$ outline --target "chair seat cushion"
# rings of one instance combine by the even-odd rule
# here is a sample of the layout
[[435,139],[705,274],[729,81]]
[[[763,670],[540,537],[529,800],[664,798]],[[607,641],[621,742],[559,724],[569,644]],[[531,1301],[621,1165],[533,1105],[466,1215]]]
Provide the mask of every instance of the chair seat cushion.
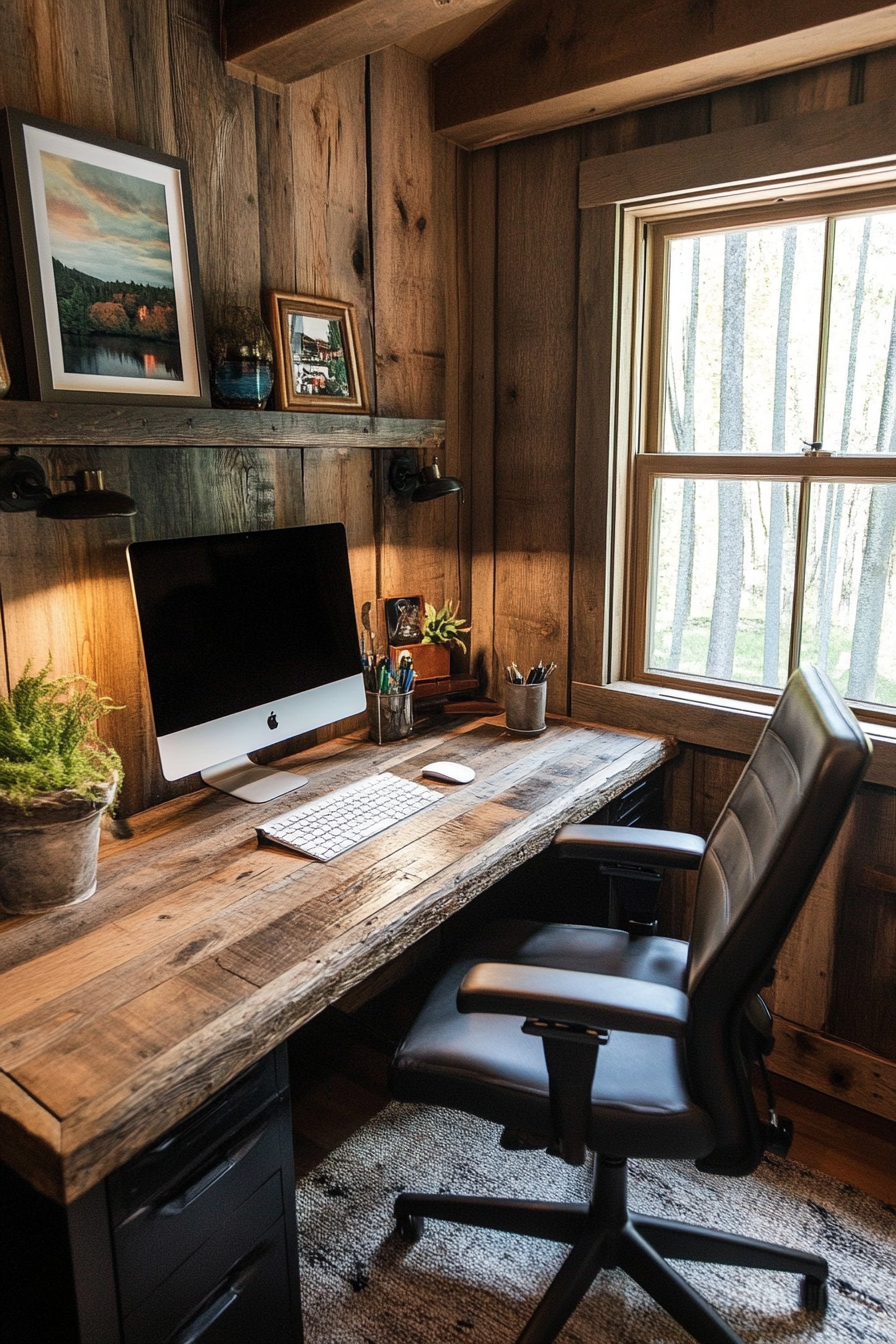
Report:
[[[456,1008],[457,989],[469,969],[479,961],[499,961],[627,976],[684,989],[686,979],[687,943],[655,936],[632,940],[624,931],[506,920],[479,931],[435,987],[393,1060],[391,1078],[392,1093],[400,1100],[429,1103],[460,1110],[504,1125],[552,1138],[548,1081],[541,1039],[521,1033],[522,1019],[482,1013],[462,1014]],[[670,1038],[613,1031],[607,1045],[601,1047],[593,1087],[588,1148],[611,1156],[672,1158],[703,1156],[714,1147],[714,1128],[707,1113],[691,1101],[687,1086],[683,1044]]]

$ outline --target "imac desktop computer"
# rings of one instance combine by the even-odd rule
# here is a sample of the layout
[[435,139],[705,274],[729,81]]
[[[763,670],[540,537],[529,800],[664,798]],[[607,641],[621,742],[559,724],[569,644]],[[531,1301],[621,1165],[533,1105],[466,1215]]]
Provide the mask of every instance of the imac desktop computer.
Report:
[[170,781],[198,771],[206,783],[249,802],[267,802],[306,783],[299,775],[254,764],[247,753],[364,711],[366,702],[359,652],[345,530],[340,523],[265,531],[131,543],[128,556],[163,775]]

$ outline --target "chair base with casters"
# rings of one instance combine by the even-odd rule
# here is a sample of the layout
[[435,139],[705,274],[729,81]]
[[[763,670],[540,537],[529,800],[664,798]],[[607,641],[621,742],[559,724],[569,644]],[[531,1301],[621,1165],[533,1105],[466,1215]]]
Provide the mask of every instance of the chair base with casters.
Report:
[[686,1260],[800,1274],[802,1306],[818,1312],[826,1308],[828,1267],[823,1257],[735,1235],[631,1212],[626,1201],[628,1159],[693,1160],[698,1169],[736,1177],[755,1171],[765,1148],[782,1148],[784,1125],[760,1123],[750,1080],[752,1064],[772,1043],[753,1012],[759,991],[771,980],[775,959],[820,869],[870,760],[870,744],[825,674],[809,667],[794,673],[708,840],[670,833],[597,826],[566,826],[555,841],[557,852],[607,865],[699,869],[690,941],[584,926],[508,921],[479,930],[433,990],[392,1061],[391,1086],[398,1100],[445,1106],[503,1125],[505,1147],[545,1147],[571,1165],[582,1166],[587,1150],[596,1155],[592,1195],[588,1205],[402,1193],[394,1206],[400,1234],[415,1240],[426,1216],[567,1243],[572,1249],[516,1344],[551,1344],[602,1268],[621,1268],[701,1344],[742,1344],[735,1332],[667,1261]]
[[596,1155],[591,1199],[589,1205],[453,1195],[400,1194],[394,1204],[398,1233],[405,1241],[417,1241],[422,1234],[426,1217],[570,1244],[573,1248],[515,1344],[551,1344],[602,1269],[622,1268],[700,1344],[743,1344],[739,1337],[700,1294],[666,1262],[670,1259],[783,1271],[802,1275],[801,1302],[806,1309],[823,1312],[827,1305],[828,1263],[821,1257],[734,1234],[635,1213],[627,1208],[627,1160]]

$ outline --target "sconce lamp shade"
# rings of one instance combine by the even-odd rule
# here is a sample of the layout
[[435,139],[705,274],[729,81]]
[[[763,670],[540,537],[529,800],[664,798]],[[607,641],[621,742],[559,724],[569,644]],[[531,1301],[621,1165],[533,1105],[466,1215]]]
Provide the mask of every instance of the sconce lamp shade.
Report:
[[137,512],[134,500],[124,493],[105,489],[102,470],[80,469],[67,478],[74,484],[74,489],[53,495],[48,486],[44,469],[34,458],[14,452],[0,461],[0,510],[7,512],[37,511],[38,516],[66,520],[134,516]]
[[102,470],[79,469],[69,478],[74,484],[74,489],[51,496],[45,503],[40,504],[37,510],[38,516],[62,520],[89,519],[105,517],[132,517],[137,511],[134,500],[125,494],[105,488]]
[[417,469],[416,461],[410,454],[406,453],[392,460],[389,471],[389,483],[393,491],[401,497],[409,497],[414,502],[423,502],[436,499],[458,491],[463,499],[463,483],[459,478],[442,476],[436,458],[431,465]]

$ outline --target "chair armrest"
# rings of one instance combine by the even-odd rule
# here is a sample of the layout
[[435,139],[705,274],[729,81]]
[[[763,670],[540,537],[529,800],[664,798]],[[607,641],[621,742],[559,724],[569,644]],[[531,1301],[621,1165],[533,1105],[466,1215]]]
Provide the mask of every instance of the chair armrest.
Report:
[[476,965],[467,973],[458,991],[457,1006],[462,1013],[483,1012],[531,1018],[539,1018],[596,1029],[615,1030],[676,1037],[684,1036],[688,1013],[688,998],[683,992],[671,987],[625,977],[516,964],[483,962]]
[[630,827],[579,824],[564,826],[553,840],[552,847],[562,857],[573,857],[626,864],[689,869],[698,868],[705,848],[705,840],[690,834]]

